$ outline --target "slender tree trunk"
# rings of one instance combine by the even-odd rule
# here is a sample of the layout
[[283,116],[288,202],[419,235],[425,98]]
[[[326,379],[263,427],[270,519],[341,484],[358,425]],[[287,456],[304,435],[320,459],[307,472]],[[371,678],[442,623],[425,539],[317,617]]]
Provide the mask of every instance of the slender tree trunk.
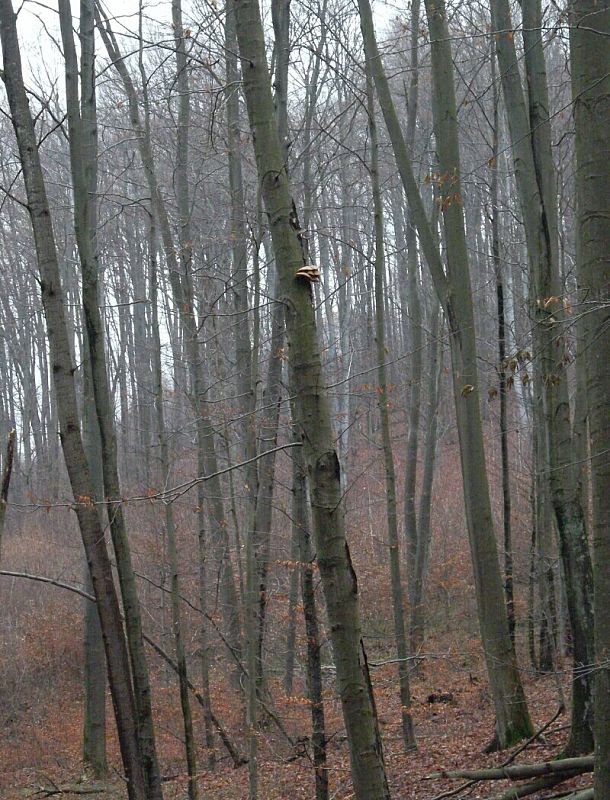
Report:
[[[189,695],[189,684],[180,608],[180,587],[174,515],[172,501],[164,501],[165,531],[165,544],[170,573],[170,587],[172,634],[175,650],[176,668],[179,684],[180,699],[183,721],[185,751],[189,781],[188,791],[190,800],[196,800],[198,795],[197,780],[197,762]],[[160,472],[163,487],[169,485],[171,474],[169,451],[163,404],[163,389],[157,294],[157,276],[156,259],[153,251],[151,255],[151,289],[154,389],[154,396]],[[151,237],[151,245],[156,248],[154,233]]]
[[199,602],[202,613],[200,632],[200,663],[201,671],[202,699],[201,703],[203,711],[205,731],[205,742],[208,753],[208,766],[210,770],[214,770],[216,765],[216,754],[214,746],[214,727],[210,688],[210,662],[209,637],[207,619],[207,591],[208,587],[207,574],[207,562],[208,550],[206,544],[205,515],[204,507],[205,497],[203,489],[198,490],[198,509],[197,513],[198,531],[198,554],[199,566],[198,570],[199,588]]
[[423,643],[426,622],[425,613],[425,590],[431,535],[431,521],[432,493],[437,440],[438,410],[440,398],[440,382],[443,362],[441,345],[442,317],[439,302],[434,298],[432,315],[428,362],[427,397],[427,409],[421,494],[418,512],[418,535],[413,578],[413,589],[411,602],[410,635],[412,653],[416,653]]
[[0,31],[4,64],[4,79],[22,166],[41,280],[41,292],[49,339],[51,366],[56,394],[62,446],[75,501],[75,508],[84,544],[97,603],[105,646],[109,678],[123,763],[128,781],[127,787],[130,800],[147,800],[148,796],[142,765],[135,703],[131,685],[130,668],[124,637],[124,631],[103,532],[96,507],[92,500],[94,492],[80,434],[75,388],[74,371],[63,300],[56,246],[33,122],[24,86],[15,17],[10,0],[0,2]]
[[257,448],[256,425],[256,363],[252,353],[248,307],[248,262],[245,203],[240,148],[239,95],[237,89],[239,77],[234,11],[230,2],[226,7],[226,63],[227,81],[230,87],[227,102],[229,184],[231,201],[231,240],[235,309],[242,317],[236,329],[237,390],[242,418],[243,457],[251,463],[245,468],[244,484],[246,504],[245,523],[246,577],[244,611],[247,668],[246,711],[248,750],[249,800],[256,800],[258,796],[258,693],[263,679],[263,655],[264,615],[266,603],[266,584],[265,543],[270,537],[271,514],[268,519],[268,531],[257,531],[256,524],[259,489],[259,469],[255,460]]
[[454,395],[459,437],[467,523],[469,531],[481,632],[496,714],[496,736],[499,747],[506,747],[533,732],[509,632],[490,502],[479,404],[476,345],[472,297],[461,203],[459,157],[457,138],[457,116],[453,81],[450,42],[443,3],[427,3],[427,7],[432,46],[435,130],[440,169],[445,177],[439,199],[444,216],[449,271],[445,274],[440,252],[428,221],[376,43],[369,0],[358,0],[366,54],[370,63],[400,175],[420,241],[435,287],[448,322],[453,366]]
[[[416,511],[416,488],[420,427],[422,369],[423,359],[423,335],[416,228],[409,213],[406,237],[407,259],[407,285],[409,322],[411,331],[410,386],[409,390],[407,447],[405,461],[404,506],[404,524],[407,549],[408,590],[411,603],[414,599],[415,570],[416,556],[419,538]],[[414,0],[411,7],[410,66],[410,81],[408,95],[407,124],[406,138],[409,149],[413,150],[416,129],[419,87],[419,51],[418,40],[420,33],[420,0]]]
[[[462,205],[457,119],[450,41],[444,2],[440,0],[425,0],[432,44],[433,112],[440,172],[446,178],[439,191],[445,231],[450,289],[455,304],[450,306],[459,324],[451,330],[454,391],[459,432],[462,470],[467,488],[465,502],[469,528],[473,533],[473,562],[481,623],[483,643],[486,649],[494,639],[497,650],[495,658],[503,662],[500,670],[497,663],[489,670],[499,672],[497,688],[503,682],[503,697],[496,700],[497,745],[503,747],[531,734],[532,728],[519,676],[503,597],[487,479],[479,403],[476,344],[473,307]],[[513,708],[507,709],[506,702],[508,698]]]
[[97,216],[95,195],[97,187],[97,131],[94,72],[93,67],[94,18],[92,1],[85,3],[88,38],[81,40],[81,50],[90,52],[89,63],[81,63],[81,90],[79,103],[78,79],[79,71],[72,30],[71,10],[67,0],[59,0],[60,22],[64,52],[70,153],[74,200],[74,226],[78,248],[82,278],[83,305],[95,406],[100,432],[104,489],[123,602],[137,713],[141,753],[150,800],[161,800],[162,792],[156,750],[149,677],[144,647],[140,609],[123,511],[118,471],[116,435],[106,365],[104,330],[99,307],[98,271],[96,226]]
[[[290,554],[291,570],[289,588],[289,593],[286,644],[286,656],[284,680],[284,691],[289,697],[293,692],[294,673],[296,654],[297,610],[297,604],[299,592],[299,586],[300,570],[296,567],[299,560],[299,546],[298,535],[299,531],[295,511],[295,502],[293,497],[292,527],[291,548]],[[293,486],[293,495],[295,490]]]
[[383,208],[379,182],[378,145],[372,79],[367,72],[367,103],[371,144],[371,157],[370,170],[374,207],[375,235],[375,297],[378,395],[385,469],[385,488],[394,630],[398,662],[403,744],[406,751],[414,750],[416,746],[414,729],[410,711],[411,703],[408,663],[408,655],[398,534],[396,482],[389,413],[389,402],[386,369],[385,318],[383,277],[385,269]]
[[0,487],[0,561],[2,553],[2,543],[4,531],[6,510],[14,457],[15,429],[11,429],[8,436],[6,453],[3,465],[2,475],[2,479]]
[[[231,200],[231,239],[235,308],[242,317],[236,331],[237,390],[240,401],[242,419],[243,456],[251,463],[245,468],[244,484],[246,504],[245,517],[245,565],[246,575],[244,605],[244,625],[246,645],[247,678],[246,695],[246,717],[248,750],[249,800],[258,800],[258,693],[263,677],[263,644],[267,565],[263,566],[265,548],[255,524],[257,499],[259,494],[259,471],[255,459],[257,447],[256,426],[256,388],[255,365],[251,348],[248,309],[248,261],[244,193],[240,153],[239,96],[237,88],[229,89],[227,108],[229,181]],[[226,68],[228,85],[238,87],[239,79],[234,10],[229,2],[226,7]],[[262,533],[267,540],[271,530]],[[272,525],[270,515],[268,529]]]
[[[104,647],[98,612],[95,604],[87,603],[85,609],[84,698],[83,729],[83,760],[86,767],[95,778],[103,778],[107,773],[106,742],[106,671],[104,657]],[[90,471],[100,518],[100,524],[104,527],[103,506],[104,499],[101,446],[101,440],[94,402],[90,361],[85,357],[84,361],[83,400],[83,444]],[[92,592],[92,586],[88,568],[85,568],[85,587],[87,592]],[[87,354],[88,349],[84,343],[83,350]]]
[[[190,119],[190,97],[187,59],[181,0],[172,0],[172,21],[174,33],[176,64],[176,87],[178,95],[178,110],[175,183],[179,218],[180,261],[185,274],[189,273],[192,250],[188,181],[189,137]],[[189,696],[187,666],[180,609],[180,586],[178,572],[178,559],[172,502],[165,502],[165,514],[168,558],[171,572],[170,578],[173,632],[174,636],[185,740],[185,751],[189,778],[188,791],[190,800],[198,800],[196,747]],[[155,396],[159,442],[163,474],[166,481],[170,473],[169,453],[165,431],[165,427],[159,341],[155,351],[157,382]]]
[[314,575],[307,496],[307,480],[302,451],[296,447],[293,451],[293,516],[298,548],[301,579],[301,595],[304,611],[307,648],[307,680],[308,698],[311,704],[313,765],[315,772],[316,800],[327,800],[329,793],[328,771],[326,764],[326,737],[321,660],[321,642],[315,596]]

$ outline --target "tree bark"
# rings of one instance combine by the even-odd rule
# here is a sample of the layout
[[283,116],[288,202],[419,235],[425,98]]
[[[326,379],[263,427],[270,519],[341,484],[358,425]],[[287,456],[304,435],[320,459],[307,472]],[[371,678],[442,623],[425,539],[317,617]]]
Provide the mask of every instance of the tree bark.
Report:
[[303,254],[294,223],[298,224],[284,166],[284,157],[275,119],[260,11],[257,0],[236,0],[234,4],[244,87],[261,189],[268,217],[286,316],[292,393],[295,397],[296,423],[303,443],[305,463],[311,486],[316,548],[326,599],[337,670],[337,676],[349,744],[355,797],[359,800],[381,800],[389,796],[382,755],[379,746],[373,707],[368,691],[362,647],[356,579],[346,541],[341,496],[341,470],[333,442],[329,406],[324,385],[312,303],[312,287],[306,279],[294,277],[303,264]]
[[509,633],[488,486],[479,402],[473,306],[461,203],[459,155],[457,140],[457,117],[451,59],[450,41],[443,3],[426,3],[432,44],[435,133],[441,173],[445,176],[439,199],[444,216],[449,271],[445,274],[439,249],[433,235],[413,172],[409,152],[404,139],[376,42],[370,3],[366,0],[359,0],[361,23],[367,58],[370,62],[380,102],[404,189],[434,285],[448,322],[453,366],[454,395],[459,437],[467,523],[469,532],[481,633],[496,714],[496,739],[501,748],[532,734],[532,727]]
[[2,553],[2,543],[4,531],[6,510],[14,457],[15,429],[12,429],[8,434],[6,454],[4,459],[0,489],[0,560]]
[[109,390],[103,327],[99,306],[96,193],[97,187],[97,130],[93,57],[93,2],[86,2],[88,38],[81,45],[83,52],[89,51],[88,63],[82,64],[80,102],[78,84],[79,66],[73,37],[71,10],[68,0],[59,0],[61,34],[64,47],[67,110],[74,203],[74,225],[82,275],[83,306],[95,407],[100,432],[104,494],[109,505],[108,517],[122,596],[136,705],[141,754],[150,800],[162,800],[162,793],[153,722],[150,683],[142,633],[142,622],[125,521],[118,472],[117,446],[113,415],[113,406]]
[[378,144],[372,78],[367,71],[367,105],[371,143],[370,172],[374,207],[375,247],[374,281],[375,289],[375,328],[376,332],[378,400],[381,422],[382,445],[384,456],[386,506],[394,631],[398,664],[398,671],[401,711],[403,745],[407,752],[417,748],[411,712],[411,697],[407,657],[408,653],[398,535],[396,478],[392,447],[386,363],[387,354],[385,330],[384,283],[385,266],[383,208],[379,180]]
[[[85,643],[84,690],[85,694],[83,720],[83,761],[95,778],[103,778],[107,773],[106,742],[106,684],[107,680],[104,656],[104,648],[98,612],[95,604],[87,603],[85,607]],[[104,527],[103,510],[104,495],[101,456],[101,442],[93,395],[91,370],[89,360],[85,357],[83,367],[84,374],[83,385],[83,444],[89,467],[94,490],[95,503],[99,503],[100,523]],[[92,592],[91,580],[88,569],[85,564],[85,589]],[[83,352],[88,353],[87,347],[83,343]]]
[[549,486],[558,529],[560,549],[567,586],[567,595],[574,648],[574,673],[571,735],[565,754],[588,752],[592,746],[592,719],[591,681],[585,666],[593,662],[592,571],[573,445],[566,373],[563,292],[559,273],[557,211],[546,71],[541,35],[541,17],[540,0],[523,0],[525,66],[527,78],[527,106],[521,83],[508,0],[494,0],[491,5],[493,26],[497,31],[496,44],[513,153],[516,180],[523,217],[530,269],[530,312],[533,322],[534,356],[540,363]]
[[493,89],[493,117],[491,169],[491,244],[496,283],[498,345],[498,367],[499,386],[498,391],[500,408],[499,421],[501,445],[503,529],[504,571],[504,586],[510,635],[514,648],[515,640],[515,619],[511,514],[510,468],[507,411],[508,404],[506,350],[507,345],[504,284],[500,246],[499,192],[498,169],[499,145],[499,100],[496,76],[496,57],[492,50],[491,57],[491,77]]
[[595,758],[594,791],[596,800],[608,800],[610,796],[610,624],[610,485],[610,428],[608,416],[608,399],[610,395],[610,258],[610,211],[608,197],[610,182],[610,155],[608,141],[608,119],[610,115],[610,87],[608,45],[610,30],[610,5],[607,0],[573,0],[570,9],[570,40],[575,121],[578,259],[581,311],[586,321],[586,352],[593,523],[595,648],[594,709]]
[[324,708],[320,634],[315,596],[314,575],[307,496],[307,478],[301,448],[296,448],[293,452],[293,516],[298,548],[298,555],[301,577],[301,595],[304,613],[307,648],[307,682],[308,698],[311,704],[313,764],[315,772],[316,800],[327,800],[329,795],[329,786],[326,751],[326,733]]
[[430,342],[428,350],[427,407],[421,492],[418,513],[418,535],[413,574],[413,589],[411,599],[410,630],[411,651],[414,655],[423,643],[426,623],[425,607],[425,589],[431,537],[431,521],[432,493],[437,442],[438,408],[440,402],[443,355],[441,338],[443,327],[442,315],[438,300],[434,297],[431,324]]
[[[404,504],[404,528],[407,547],[407,562],[409,599],[413,606],[414,601],[415,579],[415,568],[419,538],[416,510],[416,486],[419,448],[423,351],[422,304],[420,295],[418,254],[416,228],[409,212],[406,236],[407,260],[407,303],[411,335],[410,348],[411,352],[407,444],[405,463]],[[407,122],[406,137],[408,147],[412,152],[415,138],[419,89],[419,53],[418,40],[420,32],[420,0],[414,0],[411,7],[410,66],[411,74],[408,95]]]
[[75,508],[84,544],[99,612],[106,653],[109,678],[123,763],[128,780],[127,787],[130,800],[146,800],[148,796],[142,768],[135,703],[131,685],[130,669],[121,617],[103,532],[93,498],[94,492],[80,434],[75,388],[73,364],[66,320],[55,240],[33,122],[24,86],[15,17],[10,0],[2,0],[0,4],[0,31],[4,64],[4,80],[20,155],[41,280],[41,291],[50,347],[50,357],[56,395],[62,446],[75,502]]

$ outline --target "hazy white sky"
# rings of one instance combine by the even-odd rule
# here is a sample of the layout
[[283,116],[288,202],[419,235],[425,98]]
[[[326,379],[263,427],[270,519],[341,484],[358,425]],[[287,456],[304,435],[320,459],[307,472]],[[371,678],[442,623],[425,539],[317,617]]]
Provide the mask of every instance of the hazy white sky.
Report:
[[[25,65],[33,80],[42,85],[47,85],[60,75],[60,63],[59,38],[56,7],[55,3],[42,0],[23,0],[23,5],[17,0],[13,0],[14,9],[19,9],[18,26]],[[115,33],[120,34],[122,26],[126,32],[136,33],[138,25],[139,0],[105,0],[105,5],[115,22]],[[145,17],[161,26],[167,26],[167,33],[171,35],[171,0],[144,0]],[[406,4],[396,3],[391,0],[373,0],[373,5],[377,28],[380,35],[389,20],[406,10]],[[185,0],[183,8],[185,19],[189,19],[192,13],[193,5],[189,0]],[[76,17],[78,13],[78,1],[72,0],[73,11]],[[211,0],[215,6],[221,7],[222,1]]]

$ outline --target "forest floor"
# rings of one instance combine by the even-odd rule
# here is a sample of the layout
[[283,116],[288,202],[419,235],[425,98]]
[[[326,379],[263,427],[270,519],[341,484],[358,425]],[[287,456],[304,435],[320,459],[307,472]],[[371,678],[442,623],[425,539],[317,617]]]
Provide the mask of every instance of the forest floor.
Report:
[[[383,735],[387,767],[393,800],[433,800],[444,792],[458,787],[463,780],[425,780],[426,776],[441,770],[486,767],[502,764],[511,753],[482,754],[492,735],[493,713],[480,658],[475,643],[469,655],[443,650],[437,641],[436,656],[423,662],[412,678],[413,715],[418,743],[417,751],[406,755],[402,749],[399,709],[396,699],[395,664],[373,668],[380,723]],[[0,793],[2,800],[53,797],[89,797],[102,800],[123,800],[126,796],[122,780],[114,731],[109,733],[109,757],[114,777],[104,785],[82,780],[80,702],[59,696],[47,699],[44,717],[12,730],[5,724],[0,740]],[[311,800],[315,795],[312,770],[305,743],[299,755],[271,722],[259,735],[259,797],[263,800]],[[157,686],[157,728],[167,800],[181,800],[187,797],[174,689],[170,684],[164,692]],[[341,723],[339,705],[330,697],[326,706],[329,743],[329,775],[332,800],[349,800],[351,796],[348,753]],[[200,789],[203,800],[247,800],[248,767],[234,769],[220,749],[215,771],[201,770]],[[559,709],[557,677],[524,675],[529,705],[537,729],[549,721]],[[518,756],[517,763],[529,763],[553,759],[561,750],[567,737],[569,716],[564,713]],[[308,707],[304,698],[283,696],[275,689],[276,709],[291,737],[306,736],[308,729]],[[244,736],[238,713],[227,705],[223,713],[234,742],[243,748]],[[469,798],[490,798],[509,785],[505,781],[478,785],[466,792]],[[565,783],[561,789],[586,786],[586,776]],[[200,751],[200,764],[206,755]],[[544,792],[533,797],[546,797]]]
[[[385,505],[383,482],[366,473],[351,496],[350,527],[354,564],[358,577],[364,630],[393,800],[432,800],[464,783],[458,780],[423,780],[437,771],[498,766],[516,751],[483,754],[493,735],[494,716],[478,632],[476,606],[464,520],[456,443],[446,446],[439,455],[443,502],[435,503],[427,607],[427,636],[418,668],[412,675],[412,712],[418,744],[417,752],[403,752],[396,664],[388,663],[394,656],[386,549],[376,521]],[[83,603],[68,591],[14,578],[0,584],[0,800],[53,797],[123,800],[126,796],[109,697],[107,706],[110,779],[103,787],[82,780]],[[315,792],[308,737],[311,725],[304,681],[305,630],[300,621],[294,686],[290,697],[281,688],[286,656],[287,596],[290,571],[288,534],[282,529],[278,531],[278,559],[271,566],[266,662],[274,712],[297,747],[292,746],[272,721],[259,730],[259,800],[313,800]],[[74,522],[66,509],[50,508],[43,518],[16,519],[3,547],[3,567],[40,575],[52,575],[77,585],[82,577],[82,550]],[[567,658],[556,675],[537,676],[530,668],[525,640],[530,569],[529,483],[525,479],[516,484],[513,512],[518,655],[530,710],[537,730],[557,714],[560,687],[569,709],[570,666]],[[184,800],[187,796],[179,697],[174,676],[153,654],[150,663],[157,741],[166,800]],[[325,705],[330,793],[331,800],[352,800],[348,750],[332,674],[325,670]],[[218,742],[216,770],[206,770],[208,754],[202,745],[198,751],[200,800],[247,800],[248,767],[236,768]],[[220,645],[211,643],[216,656],[211,673],[212,705],[236,748],[245,753],[245,729],[240,696],[230,689]],[[157,576],[161,557],[156,509],[136,509],[131,520],[134,556],[141,574]],[[516,758],[517,764],[551,760],[563,750],[569,731],[569,713],[562,714]],[[197,539],[190,535],[192,508],[179,506],[185,596],[198,597]],[[160,623],[163,610],[150,584],[143,582],[140,589],[149,633],[171,652],[171,644]],[[185,605],[185,629],[193,681],[198,684],[199,618]],[[491,798],[507,787],[508,783],[478,784],[457,797]],[[194,725],[203,746],[201,709],[193,702]],[[567,789],[591,784],[586,776],[562,784]],[[79,788],[80,794],[57,794],[58,786]],[[494,509],[501,514],[501,496],[496,491]],[[324,663],[331,661],[327,642],[322,649]],[[441,702],[430,702],[430,695],[443,695]]]

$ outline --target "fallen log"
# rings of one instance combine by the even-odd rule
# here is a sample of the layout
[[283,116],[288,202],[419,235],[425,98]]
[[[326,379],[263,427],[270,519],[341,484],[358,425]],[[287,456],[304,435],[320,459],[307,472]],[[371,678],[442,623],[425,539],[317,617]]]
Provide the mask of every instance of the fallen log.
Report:
[[76,784],[62,785],[54,784],[51,786],[39,786],[28,796],[32,797],[39,796],[48,797],[65,794],[66,795],[91,795],[104,793],[106,790],[106,786],[95,785],[87,786]]
[[567,772],[572,772],[577,775],[593,771],[593,756],[570,758],[533,764],[523,764],[494,768],[473,770],[465,769],[461,770],[443,771],[426,776],[425,780],[456,778],[478,781],[493,780],[509,780],[513,781],[547,775],[561,774]]
[[542,791],[559,785],[569,779],[575,776],[575,773],[564,773],[559,775],[543,777],[524,784],[514,785],[498,794],[485,798],[485,800],[519,800]]
[[[544,784],[542,780],[519,787],[511,787],[511,789],[501,794],[486,798],[484,800],[518,800],[528,795],[553,786],[564,781],[565,777],[560,779],[555,779],[555,784],[551,783]],[[592,786],[583,790],[577,790],[567,794],[564,792],[554,795],[544,795],[549,800],[594,800],[594,790]],[[516,789],[527,789],[527,793],[521,792],[516,794]],[[544,779],[549,781],[552,779]]]
[[[548,729],[566,710],[562,703],[558,708],[553,716],[542,725],[529,739],[524,742],[511,753],[506,760],[499,765],[499,769],[505,767],[514,762],[516,758],[536,740],[540,738],[544,731]],[[445,800],[448,798],[453,797],[474,786],[478,781],[474,780],[470,780],[454,788],[443,792],[435,796],[432,800]]]

